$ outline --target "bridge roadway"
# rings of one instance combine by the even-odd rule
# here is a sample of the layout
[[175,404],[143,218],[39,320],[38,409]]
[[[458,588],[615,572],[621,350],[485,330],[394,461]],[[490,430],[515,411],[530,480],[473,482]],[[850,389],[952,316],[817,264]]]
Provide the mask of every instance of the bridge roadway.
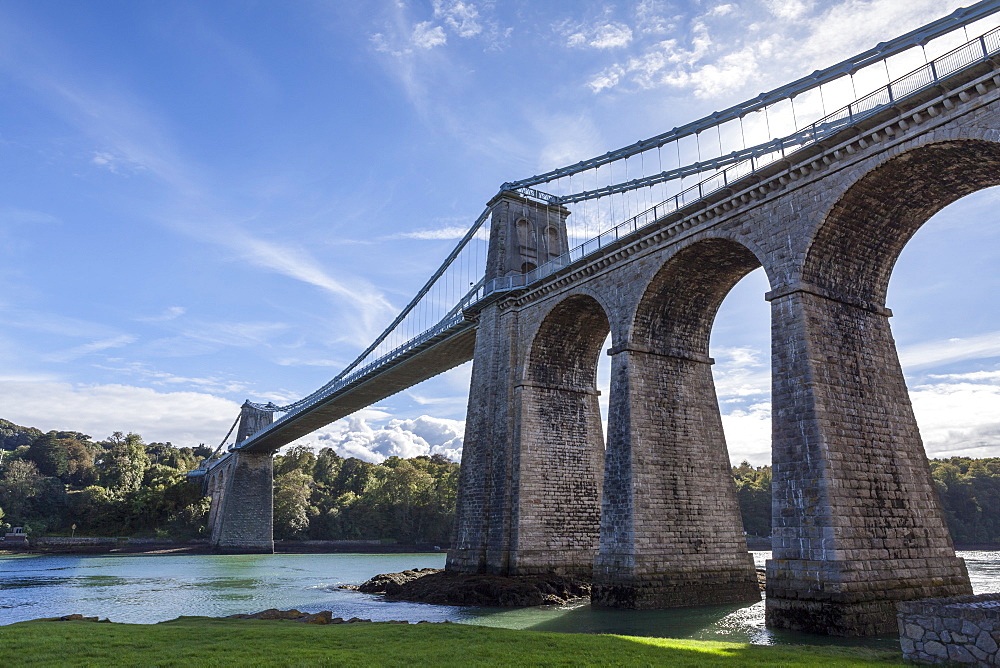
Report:
[[272,452],[335,421],[453,368],[472,359],[475,345],[475,322],[464,319],[389,362],[375,367],[324,398],[280,419],[267,428],[242,441],[237,449],[242,452],[259,453]]

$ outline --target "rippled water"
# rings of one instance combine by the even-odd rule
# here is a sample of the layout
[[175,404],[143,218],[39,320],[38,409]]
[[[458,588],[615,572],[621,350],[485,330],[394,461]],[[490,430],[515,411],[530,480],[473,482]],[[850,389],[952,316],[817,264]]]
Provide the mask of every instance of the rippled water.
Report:
[[[333,554],[311,555],[278,554],[274,555],[129,555],[125,556],[59,555],[0,557],[0,624],[75,613],[105,617],[117,622],[152,623],[187,615],[222,616],[271,608],[294,608],[311,612],[330,610],[337,616],[376,620],[445,621],[511,628],[566,632],[604,633],[760,643],[845,643],[843,639],[766,630],[763,603],[747,606],[709,606],[658,611],[631,611],[592,609],[589,604],[510,609],[441,606],[384,601],[380,597],[336,589],[338,584],[359,583],[376,574],[444,565],[443,554]],[[975,592],[1000,591],[1000,552],[959,552],[966,559]],[[865,645],[895,645],[895,638],[854,640]],[[759,567],[771,553],[754,552]]]

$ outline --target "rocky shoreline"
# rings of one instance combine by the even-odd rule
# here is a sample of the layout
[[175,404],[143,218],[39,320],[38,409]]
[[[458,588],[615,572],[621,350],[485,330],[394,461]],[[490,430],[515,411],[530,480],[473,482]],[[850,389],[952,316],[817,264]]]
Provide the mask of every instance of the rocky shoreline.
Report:
[[[363,593],[384,595],[386,599],[440,605],[508,608],[547,605],[564,605],[590,599],[592,584],[588,579],[551,574],[512,576],[448,572],[442,569],[425,568],[377,575],[360,585],[340,585],[341,589],[354,590]],[[756,569],[759,590],[764,591],[766,582],[765,569]]]

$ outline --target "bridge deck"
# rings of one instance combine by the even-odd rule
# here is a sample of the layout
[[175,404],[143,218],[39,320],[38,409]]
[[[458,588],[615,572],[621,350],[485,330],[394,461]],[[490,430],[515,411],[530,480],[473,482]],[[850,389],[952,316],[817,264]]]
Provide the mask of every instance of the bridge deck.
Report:
[[274,451],[303,436],[399,392],[451,369],[473,358],[476,334],[475,323],[468,321],[462,321],[384,366],[380,366],[327,397],[277,421],[269,428],[245,440],[238,449],[245,452]]

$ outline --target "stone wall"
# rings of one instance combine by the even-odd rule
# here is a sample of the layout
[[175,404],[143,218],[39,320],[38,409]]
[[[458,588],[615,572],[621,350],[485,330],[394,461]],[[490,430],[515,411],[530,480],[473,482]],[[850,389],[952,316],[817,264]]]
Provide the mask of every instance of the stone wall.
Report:
[[982,595],[920,600],[898,604],[897,619],[901,648],[907,660],[919,663],[956,663],[989,666],[1000,665],[1000,592]]

